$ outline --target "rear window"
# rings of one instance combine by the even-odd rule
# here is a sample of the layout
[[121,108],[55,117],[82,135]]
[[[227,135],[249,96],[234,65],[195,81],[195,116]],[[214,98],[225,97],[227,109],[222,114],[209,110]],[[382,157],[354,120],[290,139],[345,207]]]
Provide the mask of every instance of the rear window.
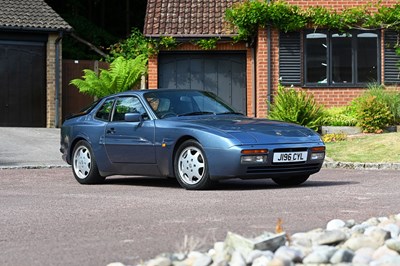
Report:
[[88,106],[84,108],[78,112],[70,115],[66,117],[66,119],[70,119],[71,118],[85,115],[91,112],[98,104],[101,100],[101,99],[94,102]]

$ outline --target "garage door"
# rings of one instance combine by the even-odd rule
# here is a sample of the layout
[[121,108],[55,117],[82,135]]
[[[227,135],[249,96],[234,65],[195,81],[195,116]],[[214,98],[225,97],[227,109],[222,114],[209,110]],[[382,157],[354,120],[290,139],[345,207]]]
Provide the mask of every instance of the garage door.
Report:
[[246,57],[244,53],[163,53],[159,55],[159,64],[158,75],[159,88],[196,89],[210,91],[215,93],[239,112],[246,113]]
[[46,127],[46,59],[46,54],[45,44],[41,42],[0,41],[0,126],[19,127]]

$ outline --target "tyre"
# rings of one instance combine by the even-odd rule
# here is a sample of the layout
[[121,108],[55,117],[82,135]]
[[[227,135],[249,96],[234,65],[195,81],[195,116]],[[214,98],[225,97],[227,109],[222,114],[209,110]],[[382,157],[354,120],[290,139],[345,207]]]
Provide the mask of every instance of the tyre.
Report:
[[77,181],[82,184],[98,184],[104,182],[105,178],[100,175],[98,169],[92,150],[89,144],[86,141],[82,140],[75,145],[73,152],[72,159],[72,167],[73,173]]
[[210,187],[213,183],[209,176],[207,159],[206,159],[204,151],[201,145],[196,141],[192,140],[188,140],[183,143],[178,149],[175,156],[174,165],[175,176],[182,187],[189,190],[197,190],[206,189]]
[[272,178],[273,181],[277,184],[281,186],[296,186],[301,184],[305,182],[309,177],[309,175],[305,175],[307,176],[299,176],[284,178]]

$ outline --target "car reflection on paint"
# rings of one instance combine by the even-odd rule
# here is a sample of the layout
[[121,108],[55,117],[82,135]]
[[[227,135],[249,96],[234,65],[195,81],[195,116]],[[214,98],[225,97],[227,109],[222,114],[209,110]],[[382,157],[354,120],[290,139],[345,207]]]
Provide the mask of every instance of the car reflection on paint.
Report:
[[112,175],[137,175],[175,177],[183,188],[190,189],[202,189],[209,188],[215,182],[222,179],[239,178],[243,179],[270,178],[279,185],[286,186],[300,185],[321,168],[325,155],[325,147],[319,135],[310,129],[297,125],[271,120],[250,118],[236,112],[212,93],[203,91],[158,89],[130,91],[103,98],[78,114],[71,117],[65,121],[61,129],[61,150],[63,159],[72,166],[73,175],[80,184],[96,184],[104,182],[105,178]]

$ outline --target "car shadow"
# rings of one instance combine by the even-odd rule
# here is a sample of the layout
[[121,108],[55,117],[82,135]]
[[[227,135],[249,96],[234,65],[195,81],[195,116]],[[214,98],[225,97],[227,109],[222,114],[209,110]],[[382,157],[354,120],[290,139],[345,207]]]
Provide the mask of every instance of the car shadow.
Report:
[[117,177],[110,177],[105,180],[104,184],[107,185],[107,184],[114,185],[138,186],[158,187],[173,188],[182,188],[179,184],[176,179],[171,178],[157,177],[132,177],[126,176],[128,177],[115,176]]
[[352,181],[307,181],[301,185],[295,186],[288,186],[286,187],[275,184],[272,180],[268,179],[258,179],[256,180],[231,180],[221,181],[215,186],[214,190],[248,190],[271,189],[277,190],[282,189],[297,189],[301,188],[302,189],[306,188],[319,187],[342,186],[355,185],[360,183]]
[[[249,180],[233,179],[231,180],[222,180],[217,183],[208,190],[249,190],[272,189],[283,189],[306,188],[319,187],[342,186],[354,185],[359,184],[359,182],[351,181],[316,181],[308,180],[303,184],[299,186],[283,187],[276,184],[270,179],[261,179]],[[156,177],[123,177],[118,176],[112,177],[106,179],[104,184],[107,185],[138,186],[150,187],[171,188],[182,189],[182,188],[176,179],[172,178]]]

